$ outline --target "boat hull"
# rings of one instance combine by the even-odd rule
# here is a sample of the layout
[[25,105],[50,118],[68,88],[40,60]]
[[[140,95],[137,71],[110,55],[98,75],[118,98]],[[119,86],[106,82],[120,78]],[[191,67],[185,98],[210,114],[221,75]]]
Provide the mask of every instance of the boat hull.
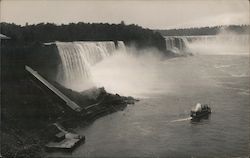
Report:
[[196,113],[195,115],[193,114],[189,115],[192,117],[192,121],[194,119],[200,119],[204,117],[209,115],[210,113],[211,115],[211,111],[203,111],[205,112]]

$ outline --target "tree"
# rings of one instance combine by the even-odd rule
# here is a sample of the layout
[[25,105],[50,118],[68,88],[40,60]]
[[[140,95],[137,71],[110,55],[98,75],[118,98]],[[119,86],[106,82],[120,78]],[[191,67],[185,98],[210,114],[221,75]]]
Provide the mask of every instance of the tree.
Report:
[[125,25],[125,22],[123,20],[119,23],[122,25]]

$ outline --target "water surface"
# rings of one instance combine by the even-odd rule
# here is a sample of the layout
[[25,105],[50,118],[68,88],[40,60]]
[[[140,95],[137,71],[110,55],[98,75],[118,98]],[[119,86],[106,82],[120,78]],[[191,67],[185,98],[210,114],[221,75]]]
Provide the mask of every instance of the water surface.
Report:
[[[162,61],[152,67],[152,69],[148,72],[157,77],[153,84],[147,92],[140,92],[139,96],[145,96],[141,100],[134,105],[130,105],[123,111],[117,112],[101,118],[86,128],[78,128],[77,132],[86,136],[86,142],[69,155],[62,153],[55,153],[51,155],[57,156],[61,155],[75,157],[79,156],[92,157],[228,157],[245,156],[249,155],[250,148],[249,144],[250,136],[250,104],[249,91],[250,87],[249,56],[223,55],[198,55],[185,58],[178,58]],[[211,104],[212,109],[212,113],[209,118],[196,122],[189,121],[189,114],[191,107],[198,102]]]

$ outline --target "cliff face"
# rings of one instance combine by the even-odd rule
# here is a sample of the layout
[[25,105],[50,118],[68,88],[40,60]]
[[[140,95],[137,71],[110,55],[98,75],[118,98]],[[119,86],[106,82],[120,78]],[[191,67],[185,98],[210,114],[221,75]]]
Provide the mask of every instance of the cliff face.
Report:
[[137,48],[155,47],[161,50],[165,50],[165,40],[159,33],[155,33],[151,30],[145,29],[135,25],[131,25],[89,24],[82,23],[57,26],[53,24],[44,24],[32,25],[23,27],[12,24],[5,23],[1,25],[1,32],[12,38],[7,41],[3,41],[1,47],[1,111],[2,117],[1,128],[1,132],[3,139],[1,149],[2,156],[11,157],[15,157],[16,154],[19,157],[42,157],[42,145],[46,142],[47,134],[46,129],[49,124],[56,122],[60,122],[67,126],[72,125],[79,117],[66,108],[60,100],[38,84],[29,76],[25,70],[25,65],[28,65],[40,73],[44,77],[48,79],[59,89],[82,107],[93,104],[98,103],[95,107],[89,109],[89,115],[83,115],[84,120],[93,120],[102,115],[124,109],[128,103],[133,103],[133,99],[107,93],[104,89],[97,89],[86,92],[79,93],[73,91],[53,82],[56,78],[58,66],[60,62],[57,50],[55,46],[46,47],[42,43],[58,41],[67,41],[86,40],[90,41],[97,40],[101,41],[106,40],[112,41],[117,40],[124,41],[126,45],[134,44]]
[[104,89],[93,89],[79,93],[66,88],[56,83],[50,82],[63,93],[83,108],[85,108],[90,105],[96,104],[97,105],[81,113],[76,113],[66,106],[64,102],[51,91],[33,78],[30,74],[24,72],[21,80],[13,80],[3,83],[1,89],[1,118],[2,116],[1,125],[1,135],[3,139],[1,139],[1,150],[2,156],[9,157],[14,157],[18,154],[18,157],[43,157],[44,152],[43,145],[49,141],[50,136],[48,126],[55,122],[59,122],[65,127],[74,127],[84,123],[85,124],[89,123],[99,117],[125,108],[127,104],[135,102],[132,98],[123,97],[107,93]]
[[45,77],[48,78],[55,79],[57,70],[57,67],[60,62],[59,57],[57,51],[54,47],[46,47],[39,43],[36,43],[28,45],[24,45],[16,43],[14,43],[11,41],[4,41],[6,42],[1,45],[1,77],[2,83],[11,82],[15,82],[19,80],[23,80],[25,77],[25,73],[24,69],[25,65],[28,65],[37,70]]
[[[3,139],[1,141],[1,150],[2,156],[9,157],[15,157],[16,154],[19,157],[43,157],[43,145],[47,142],[48,135],[47,128],[49,124],[56,122],[60,122],[66,127],[75,126],[79,123],[87,123],[105,114],[120,110],[126,107],[127,103],[131,103],[130,99],[116,95],[109,94],[103,89],[95,89],[80,93],[71,90],[64,87],[53,81],[56,76],[57,66],[60,61],[59,60],[57,49],[54,46],[46,47],[42,44],[38,43],[29,44],[31,45],[13,44],[11,41],[1,46],[1,88],[1,134]],[[44,77],[50,80],[50,82],[66,95],[83,107],[103,101],[90,111],[90,115],[85,115],[81,116],[77,115],[65,106],[63,102],[47,89],[33,79],[25,70],[25,65],[29,65],[40,73]]]

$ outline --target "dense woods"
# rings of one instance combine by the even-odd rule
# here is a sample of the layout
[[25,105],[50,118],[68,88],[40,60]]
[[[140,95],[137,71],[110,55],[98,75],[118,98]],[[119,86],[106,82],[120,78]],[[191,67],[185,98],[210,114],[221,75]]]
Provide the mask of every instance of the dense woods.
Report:
[[223,30],[232,32],[242,34],[246,34],[250,32],[250,25],[231,25],[227,26],[219,26],[209,27],[191,28],[176,29],[160,30],[155,30],[155,31],[160,33],[164,36],[185,36],[202,35],[215,35],[219,33]]
[[75,24],[76,23],[71,23],[67,25],[61,24],[63,25],[58,25],[50,23],[42,23],[35,25],[28,25],[22,26],[13,24],[5,23],[1,23],[1,33],[10,37],[12,42],[17,42],[23,44],[27,44],[39,42],[48,42],[61,41],[65,42],[70,41],[114,41],[119,40],[124,41],[126,45],[132,44],[139,48],[150,47],[154,47],[160,50],[165,50],[165,40],[160,34],[149,29],[145,29],[137,25],[131,24],[133,25],[125,25],[123,21],[119,24],[97,23],[83,23],[82,22]]

